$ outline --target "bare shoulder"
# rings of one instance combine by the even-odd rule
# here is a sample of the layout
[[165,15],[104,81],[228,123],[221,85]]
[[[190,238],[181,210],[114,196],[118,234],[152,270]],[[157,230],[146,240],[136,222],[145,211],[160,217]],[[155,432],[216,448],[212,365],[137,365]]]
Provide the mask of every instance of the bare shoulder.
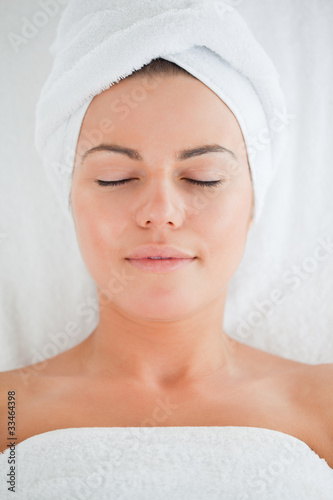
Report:
[[20,424],[24,419],[25,408],[30,407],[32,401],[36,401],[46,391],[42,389],[47,384],[43,383],[43,371],[36,369],[41,367],[37,364],[7,371],[0,372],[0,452],[6,449],[10,432],[13,426],[20,428]]
[[313,365],[302,363],[298,363],[296,373],[294,389],[296,390],[295,395],[299,401],[307,408],[307,413],[318,416],[322,419],[323,425],[326,421],[328,427],[331,427],[333,437],[333,363],[317,364]]
[[21,384],[17,371],[18,370],[9,370],[11,371],[0,372],[0,451],[4,450],[7,445],[7,438],[11,429],[9,428],[13,420],[14,422],[15,409],[17,393],[18,384]]
[[331,468],[333,468],[333,363],[325,363],[314,365],[305,365],[299,371],[298,383],[297,383],[299,407],[304,415],[309,421],[311,430],[308,437],[313,441],[315,451],[322,457],[324,457]]
[[7,397],[7,391],[22,391],[22,389],[27,388],[29,384],[32,380],[36,380],[36,376],[39,374],[35,367],[36,365],[31,365],[26,367],[0,372],[0,400],[2,401],[4,396]]
[[319,415],[323,422],[327,424],[327,427],[330,431],[333,439],[333,363],[325,363],[323,364],[313,365],[309,370],[308,377],[313,399],[317,406]]
[[13,395],[15,395],[11,393],[16,393],[18,386],[22,383],[19,376],[17,370],[9,370],[11,371],[0,372],[0,418],[2,418],[4,410],[8,407],[8,397]]

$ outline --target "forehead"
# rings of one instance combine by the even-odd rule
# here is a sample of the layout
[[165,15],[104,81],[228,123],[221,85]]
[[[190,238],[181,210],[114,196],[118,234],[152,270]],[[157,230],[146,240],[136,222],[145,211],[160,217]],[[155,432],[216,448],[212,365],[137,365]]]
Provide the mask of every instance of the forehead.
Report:
[[[84,155],[90,150],[105,144],[117,144],[141,151],[146,162],[161,161],[166,158],[175,159],[178,152],[199,146],[217,144],[232,152],[238,161],[247,163],[246,149],[241,129],[234,115],[222,100],[210,89],[198,79],[186,76],[160,76],[157,82],[137,76],[125,79],[114,85],[94,98],[90,104],[83,120],[77,145],[76,162],[82,163]],[[210,155],[210,158],[217,157],[222,160],[222,154]],[[209,157],[205,154],[198,161]],[[118,155],[118,159],[126,158]],[[225,154],[223,159],[228,159]]]
[[82,129],[105,129],[105,122],[109,122],[110,130],[130,133],[142,131],[142,135],[148,131],[155,137],[167,131],[169,136],[189,133],[193,135],[197,130],[200,134],[204,129],[208,133],[218,130],[223,131],[224,135],[241,135],[240,127],[234,115],[224,102],[210,89],[197,78],[180,75],[159,76],[157,80],[149,80],[145,77],[136,76],[125,79],[115,84],[94,98],[90,104],[83,120]]

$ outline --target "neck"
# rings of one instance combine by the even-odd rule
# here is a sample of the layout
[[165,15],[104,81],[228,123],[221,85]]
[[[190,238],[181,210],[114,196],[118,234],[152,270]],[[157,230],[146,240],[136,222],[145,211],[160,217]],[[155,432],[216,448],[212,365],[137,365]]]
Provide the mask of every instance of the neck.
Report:
[[235,356],[237,343],[227,336],[222,327],[225,297],[219,298],[189,317],[165,321],[148,321],[143,318],[134,317],[117,308],[114,304],[100,309],[100,320],[97,327],[84,343],[84,365],[92,377],[103,377],[130,379],[142,384],[147,388],[175,387],[183,384],[201,380],[205,377],[222,372],[226,374],[232,370]]

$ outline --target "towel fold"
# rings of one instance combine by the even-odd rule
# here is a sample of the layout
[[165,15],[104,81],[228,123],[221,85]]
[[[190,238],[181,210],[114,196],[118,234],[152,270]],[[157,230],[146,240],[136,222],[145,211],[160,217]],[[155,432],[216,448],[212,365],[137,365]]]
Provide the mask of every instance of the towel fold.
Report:
[[157,57],[161,57],[177,64],[199,79],[219,96],[232,111],[240,124],[246,145],[254,190],[254,223],[259,219],[268,187],[273,178],[285,148],[286,136],[283,118],[286,113],[285,102],[278,75],[271,60],[256,40],[244,21],[235,9],[218,0],[97,0],[72,0],[64,11],[58,27],[57,35],[50,49],[55,58],[51,72],[41,92],[36,111],[35,143],[50,181],[66,213],[70,213],[69,197],[77,143],[82,121],[89,104],[95,96]]

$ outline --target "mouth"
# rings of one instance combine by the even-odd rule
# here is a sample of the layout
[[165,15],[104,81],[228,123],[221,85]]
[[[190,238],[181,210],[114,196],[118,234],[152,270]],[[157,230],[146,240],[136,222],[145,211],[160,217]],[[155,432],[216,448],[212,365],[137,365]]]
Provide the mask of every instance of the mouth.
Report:
[[197,258],[184,258],[162,257],[145,257],[147,258],[133,259],[127,259],[130,263],[130,264],[139,269],[147,272],[164,273],[174,271],[181,269],[190,264]]

